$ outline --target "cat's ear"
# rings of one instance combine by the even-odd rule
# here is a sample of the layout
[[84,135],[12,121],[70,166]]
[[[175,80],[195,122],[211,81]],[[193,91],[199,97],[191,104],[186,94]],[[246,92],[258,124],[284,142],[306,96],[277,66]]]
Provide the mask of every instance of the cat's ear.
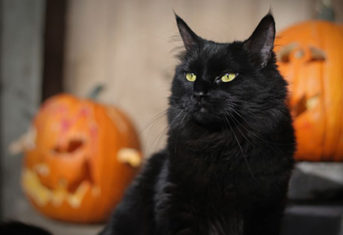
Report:
[[252,34],[244,43],[244,48],[249,51],[253,57],[254,62],[261,68],[265,67],[270,59],[271,59],[273,47],[275,36],[275,22],[273,17],[271,13],[268,13],[260,22]]
[[178,29],[184,44],[186,50],[190,50],[195,47],[198,46],[201,40],[201,38],[194,33],[190,28],[184,21],[183,19],[176,14],[175,15]]

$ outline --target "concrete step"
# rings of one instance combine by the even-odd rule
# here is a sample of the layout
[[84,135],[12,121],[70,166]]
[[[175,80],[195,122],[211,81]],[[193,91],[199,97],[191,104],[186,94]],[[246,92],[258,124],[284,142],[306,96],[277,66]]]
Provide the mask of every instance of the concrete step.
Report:
[[287,207],[283,221],[282,231],[281,235],[343,235],[343,204],[338,205],[291,205]]

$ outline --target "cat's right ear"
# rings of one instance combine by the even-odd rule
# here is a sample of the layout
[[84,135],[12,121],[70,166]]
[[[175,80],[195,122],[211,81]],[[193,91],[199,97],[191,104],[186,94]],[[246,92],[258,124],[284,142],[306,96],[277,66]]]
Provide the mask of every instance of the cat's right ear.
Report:
[[201,38],[194,33],[190,28],[184,21],[183,19],[176,14],[175,15],[177,24],[179,32],[183,41],[186,50],[190,50],[195,47],[198,46],[201,40]]
[[272,56],[273,47],[275,36],[275,22],[273,17],[271,13],[268,13],[260,22],[256,28],[253,33],[244,43],[244,48],[248,50],[252,54],[253,60],[258,66],[262,68],[266,66]]

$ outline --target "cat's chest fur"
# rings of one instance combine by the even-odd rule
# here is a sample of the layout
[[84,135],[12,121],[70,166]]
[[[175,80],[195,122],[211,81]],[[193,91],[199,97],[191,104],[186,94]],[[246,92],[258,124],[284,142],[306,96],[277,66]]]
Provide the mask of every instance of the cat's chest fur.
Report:
[[[257,153],[256,148],[250,152],[242,152],[238,146],[225,140],[218,144],[218,138],[214,143],[210,144],[212,148],[208,146],[193,146],[190,148],[178,143],[187,141],[179,137],[177,142],[169,143],[167,152],[168,156],[162,166],[155,186],[154,203],[155,201],[154,209],[156,221],[161,225],[165,225],[165,221],[170,224],[164,227],[184,226],[188,221],[197,221],[195,226],[191,228],[194,233],[201,234],[214,234],[218,235],[231,233],[236,235],[242,230],[243,226],[242,222],[244,217],[250,217],[255,204],[263,204],[270,199],[269,194],[278,201],[279,195],[273,191],[275,183],[271,177],[274,170],[283,167],[281,160],[279,166],[272,162],[274,169],[267,165],[259,167],[259,171],[250,172],[249,167],[255,168],[256,161],[260,160],[253,161],[249,158],[256,157],[248,154]],[[244,159],[245,156],[251,161],[247,163]],[[178,223],[178,218],[182,218],[182,222]]]
[[[223,214],[232,212],[234,206],[243,210],[250,207],[253,204],[262,200],[268,200],[268,194],[275,196],[274,187],[278,187],[278,181],[282,182],[289,177],[290,162],[288,158],[277,153],[281,150],[259,142],[244,142],[241,138],[232,136],[232,133],[223,133],[204,138],[208,141],[202,143],[201,140],[205,136],[194,136],[183,133],[196,133],[196,131],[190,131],[185,128],[180,135],[169,138],[167,150],[168,154],[167,160],[162,167],[158,180],[157,194],[165,195],[162,198],[178,199],[174,201],[167,201],[163,203],[187,203],[194,204],[194,208],[198,208],[207,212],[212,211],[218,215],[219,211]],[[194,142],[188,140],[198,138]],[[240,141],[239,145],[236,141]]]
[[[159,224],[164,224],[164,220],[172,224],[165,227],[181,226],[188,221],[198,221],[191,230],[199,234],[226,234],[227,231],[239,231],[242,225],[238,222],[241,215],[240,211],[248,204],[242,197],[240,187],[230,172],[229,164],[225,164],[219,161],[210,163],[201,159],[194,158],[193,154],[186,151],[181,151],[177,154],[183,154],[183,160],[176,164],[170,159],[166,160],[161,169],[155,188],[155,217]],[[182,219],[181,225],[177,223],[180,218]],[[172,157],[176,157],[175,153]],[[198,155],[197,157],[203,157]]]
[[159,177],[158,178],[158,184],[164,187],[158,187],[159,193],[172,195],[176,197],[179,197],[180,201],[185,199],[189,203],[207,204],[214,208],[219,207],[223,207],[227,201],[237,201],[239,197],[243,196],[246,187],[255,182],[243,160],[243,153],[234,148],[229,142],[224,141],[216,146],[214,142],[211,146],[191,146],[185,147],[185,144],[174,143],[169,145],[169,156],[163,166]]

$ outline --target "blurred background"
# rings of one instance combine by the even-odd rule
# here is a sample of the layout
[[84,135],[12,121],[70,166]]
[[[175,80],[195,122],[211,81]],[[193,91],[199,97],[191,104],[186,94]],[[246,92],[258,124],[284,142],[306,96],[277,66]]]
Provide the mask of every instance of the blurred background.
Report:
[[54,221],[46,218],[35,211],[25,198],[20,187],[21,154],[11,155],[8,150],[9,145],[23,134],[28,128],[42,101],[58,93],[67,92],[84,98],[93,89],[101,84],[105,88],[98,98],[100,102],[115,105],[126,112],[135,125],[141,138],[145,158],[165,145],[166,123],[164,112],[166,110],[170,84],[177,60],[175,56],[180,50],[182,43],[178,35],[173,10],[184,19],[195,32],[205,38],[221,42],[247,39],[261,18],[271,9],[276,21],[276,27],[279,31],[297,22],[316,18],[324,4],[331,4],[338,23],[343,23],[343,0],[326,1],[318,0],[147,0],[58,0],[0,0],[0,24],[1,123],[1,194],[1,219],[15,219],[43,226],[58,234],[95,234],[103,225],[76,225]]

